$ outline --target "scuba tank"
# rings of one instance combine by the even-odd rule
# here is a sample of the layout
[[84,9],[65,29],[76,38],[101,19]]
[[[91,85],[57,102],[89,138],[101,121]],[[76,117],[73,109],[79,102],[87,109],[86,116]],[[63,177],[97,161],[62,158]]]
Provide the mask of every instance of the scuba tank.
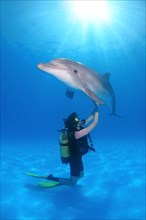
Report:
[[69,150],[69,146],[68,133],[67,129],[58,130],[62,133],[60,133],[59,141],[60,149],[60,155],[62,163],[66,163],[65,164],[69,163],[70,154]]

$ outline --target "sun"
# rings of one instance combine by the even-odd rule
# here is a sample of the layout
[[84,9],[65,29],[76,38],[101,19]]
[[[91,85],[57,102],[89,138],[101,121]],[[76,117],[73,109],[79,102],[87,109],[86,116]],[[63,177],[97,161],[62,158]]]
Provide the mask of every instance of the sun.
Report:
[[96,1],[88,0],[74,0],[76,1],[71,1],[71,5],[73,13],[75,17],[75,19],[77,19],[83,22],[83,23],[96,22],[96,23],[106,21],[104,22],[109,21],[110,17],[110,9],[108,5],[108,2],[104,0],[94,0]]

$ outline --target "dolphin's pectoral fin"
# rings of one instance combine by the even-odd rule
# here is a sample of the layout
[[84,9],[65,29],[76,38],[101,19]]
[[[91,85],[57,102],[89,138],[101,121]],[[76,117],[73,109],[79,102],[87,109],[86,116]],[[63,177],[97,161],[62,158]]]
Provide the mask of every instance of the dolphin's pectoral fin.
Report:
[[73,99],[74,93],[74,92],[69,89],[67,89],[66,92],[66,96],[71,99]]
[[86,94],[96,103],[98,103],[104,105],[105,103],[97,97],[97,95],[88,88],[85,88],[87,89],[83,90],[85,94]]

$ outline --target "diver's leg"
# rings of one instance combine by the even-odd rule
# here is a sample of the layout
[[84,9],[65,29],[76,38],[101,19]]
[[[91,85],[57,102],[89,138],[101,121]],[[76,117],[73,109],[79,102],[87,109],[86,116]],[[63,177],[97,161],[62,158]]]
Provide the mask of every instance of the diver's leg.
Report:
[[84,177],[84,171],[81,171],[80,174],[79,179]]
[[58,182],[63,185],[73,186],[76,185],[77,182],[79,178],[75,176],[71,176],[70,178],[61,178],[55,177],[51,174],[47,177],[46,178],[46,179]]
[[79,178],[74,176],[69,177],[71,178],[59,178],[59,183],[60,183],[64,185],[72,186],[76,185],[77,182]]
[[83,178],[84,176],[84,167],[82,159],[82,156],[81,158],[79,166],[80,168],[80,173],[79,178]]
[[77,181],[84,176],[83,173],[84,168],[83,166],[82,157],[80,156],[73,158],[70,159],[70,178],[61,178],[55,177],[51,174],[45,179],[56,181],[63,185],[73,186],[76,185]]

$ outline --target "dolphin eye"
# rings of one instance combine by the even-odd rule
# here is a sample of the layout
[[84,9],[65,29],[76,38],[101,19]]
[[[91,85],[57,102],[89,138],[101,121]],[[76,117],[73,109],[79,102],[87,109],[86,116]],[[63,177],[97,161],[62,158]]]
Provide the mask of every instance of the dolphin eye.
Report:
[[75,70],[74,69],[74,73],[77,73],[79,71]]

